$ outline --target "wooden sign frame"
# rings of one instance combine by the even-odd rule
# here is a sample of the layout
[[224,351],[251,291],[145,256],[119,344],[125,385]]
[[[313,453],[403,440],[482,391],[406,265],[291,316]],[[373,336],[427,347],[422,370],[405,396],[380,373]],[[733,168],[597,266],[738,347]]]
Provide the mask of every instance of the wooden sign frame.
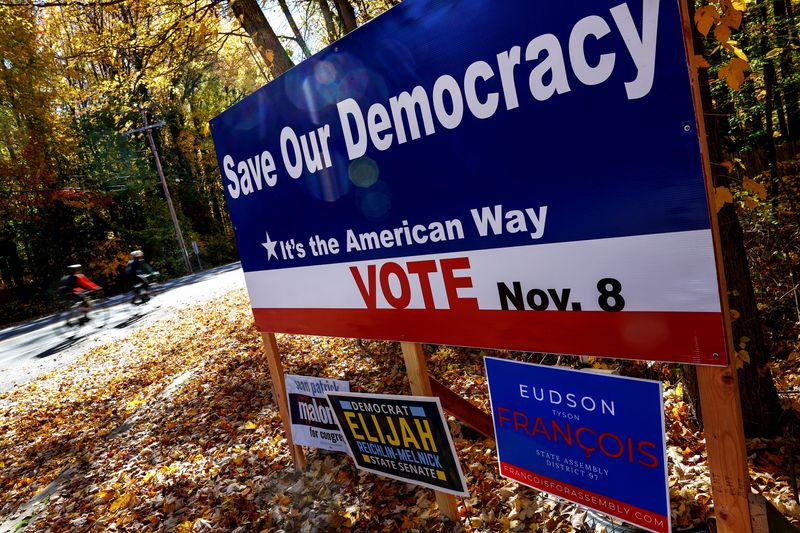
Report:
[[[725,367],[697,366],[697,372],[704,423],[708,460],[718,532],[723,533],[746,533],[767,531],[763,520],[752,521],[756,513],[751,512],[750,483],[745,444],[737,372],[730,365]],[[493,437],[491,417],[429,376],[422,345],[418,343],[400,342],[412,394],[420,396],[440,396],[444,410],[488,437]],[[688,63],[690,72],[707,195],[713,214],[713,184],[698,77],[698,67],[693,44],[693,26],[689,18],[687,0],[679,0]],[[302,446],[295,445],[292,439],[287,397],[280,354],[274,333],[261,332],[275,395],[293,463],[298,472],[306,469],[306,459]],[[732,337],[729,310],[720,243],[718,221],[712,213],[711,221],[728,352],[733,358],[736,352]],[[435,491],[440,512],[451,520],[459,521],[456,496]]]
[[[697,375],[713,498],[718,532],[723,533],[752,533],[753,527],[750,506],[750,482],[744,435],[742,412],[737,374],[730,361],[727,367],[697,366]],[[714,191],[704,115],[699,80],[699,67],[694,49],[693,26],[689,16],[688,0],[680,0],[680,7],[685,46],[690,73],[696,120],[709,208],[719,283],[719,287],[729,359],[735,358],[737,351],[733,342],[727,284],[725,278],[718,221],[714,201]]]

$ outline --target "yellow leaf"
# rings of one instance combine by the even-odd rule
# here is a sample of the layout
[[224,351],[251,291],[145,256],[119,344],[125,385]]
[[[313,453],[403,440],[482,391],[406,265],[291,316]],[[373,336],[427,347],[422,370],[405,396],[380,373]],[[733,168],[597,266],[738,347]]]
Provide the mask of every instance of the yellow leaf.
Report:
[[[741,49],[731,44],[735,42],[731,41],[728,41],[728,43],[732,45],[732,50],[737,57],[745,62],[749,61],[746,55]],[[748,64],[744,70],[749,70],[749,66]]]
[[733,197],[729,189],[725,187],[716,187],[715,192],[715,202],[718,213],[726,203],[733,203]]
[[142,399],[134,399],[127,403],[125,407],[126,411],[132,411],[136,409],[139,406],[144,403]]
[[758,202],[754,199],[751,197],[747,197],[744,201],[744,205],[748,208],[752,209],[758,206]]
[[179,533],[190,533],[193,529],[193,522],[187,520],[178,525],[175,531]]
[[121,509],[129,506],[132,500],[132,495],[129,493],[125,493],[118,498],[111,504],[110,509],[111,512],[116,512]]
[[503,532],[504,531],[509,531],[511,527],[510,520],[506,517],[501,517],[497,519],[500,524],[501,524]]
[[738,360],[739,359],[745,363],[750,363],[749,351],[745,350],[739,350],[737,353]]
[[701,55],[695,55],[695,64],[696,64],[698,68],[706,68],[710,67],[710,63]]
[[714,6],[707,5],[700,8],[695,12],[694,20],[698,30],[702,35],[707,36],[713,24],[719,21],[719,14],[717,10]]
[[725,25],[719,24],[721,25],[717,25],[714,31],[714,35],[715,39],[721,43],[727,43],[731,35],[731,31],[729,27]]
[[721,67],[719,71],[718,78],[725,81],[733,90],[739,90],[746,77],[745,72],[749,70],[749,64],[744,60],[734,56],[728,64]]
[[783,52],[783,48],[774,48],[768,52],[764,57],[767,59],[771,59],[779,55]]
[[720,19],[720,24],[732,29],[738,29],[741,24],[743,15],[742,10],[736,8],[730,3],[726,3],[725,13],[721,20]]
[[740,12],[741,12],[745,11],[747,2],[747,0],[732,0],[731,4],[732,4],[733,8]]
[[248,430],[252,430],[257,429],[258,426],[253,422],[252,421],[248,421],[243,427],[243,429]]
[[749,178],[745,177],[743,183],[744,188],[757,196],[763,200],[767,198],[767,192],[765,187],[757,182]]
[[732,309],[730,310],[731,320],[733,321],[738,320],[736,319],[740,318],[741,314],[738,310]]

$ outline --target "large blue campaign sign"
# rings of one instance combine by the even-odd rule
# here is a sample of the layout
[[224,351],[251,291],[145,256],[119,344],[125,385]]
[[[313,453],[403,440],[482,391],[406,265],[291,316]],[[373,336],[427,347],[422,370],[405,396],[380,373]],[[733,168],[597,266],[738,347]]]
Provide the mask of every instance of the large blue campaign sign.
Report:
[[374,338],[706,364],[726,364],[723,324],[705,182],[677,0],[596,0],[549,2],[522,0],[407,0],[283,75],[215,118],[210,124],[256,322],[263,331]]
[[658,533],[670,532],[670,511],[667,477],[662,389],[659,382],[490,358],[485,358],[500,469],[504,476]]

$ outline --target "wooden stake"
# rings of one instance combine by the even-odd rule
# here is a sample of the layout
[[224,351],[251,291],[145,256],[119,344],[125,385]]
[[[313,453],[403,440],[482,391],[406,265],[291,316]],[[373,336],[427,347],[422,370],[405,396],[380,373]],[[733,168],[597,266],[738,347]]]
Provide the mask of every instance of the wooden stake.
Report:
[[712,485],[715,514],[717,521],[717,530],[721,533],[748,533],[752,531],[749,505],[750,483],[745,444],[738,383],[736,371],[730,367],[698,367],[697,372],[709,467]]
[[737,356],[732,337],[727,292],[717,218],[715,208],[711,166],[707,143],[707,136],[698,76],[699,69],[694,50],[692,22],[689,17],[687,0],[681,0],[680,5],[684,39],[692,85],[692,90],[708,201],[711,214],[711,227],[715,249],[721,304],[729,363],[728,367],[697,367],[697,375],[713,498],[718,532],[723,533],[752,533],[752,523],[749,500],[750,483],[737,374],[730,361]]
[[[419,396],[432,396],[432,391],[430,381],[428,375],[424,353],[421,344],[408,342],[401,342],[401,346],[406,366],[411,388],[412,394]],[[440,512],[456,523],[459,521],[457,510],[457,504],[455,496],[438,491],[434,491]]]
[[268,361],[275,397],[279,410],[291,455],[297,471],[303,471],[306,467],[306,461],[302,446],[294,446],[291,431],[291,423],[288,406],[288,402],[284,378],[284,374],[276,339],[273,333],[261,332],[264,345],[264,350]]
[[431,387],[432,395],[439,397],[442,407],[445,412],[489,439],[495,439],[492,417],[463,398],[429,375],[429,380]]

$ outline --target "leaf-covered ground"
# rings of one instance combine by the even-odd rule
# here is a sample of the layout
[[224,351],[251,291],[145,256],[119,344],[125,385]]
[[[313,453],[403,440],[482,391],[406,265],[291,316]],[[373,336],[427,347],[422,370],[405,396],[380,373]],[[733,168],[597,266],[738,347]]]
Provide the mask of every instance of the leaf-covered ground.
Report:
[[[0,522],[19,515],[19,508],[63,473],[58,489],[39,505],[25,511],[24,531],[399,531],[566,531],[601,530],[606,527],[579,508],[499,477],[494,443],[464,429],[451,418],[451,429],[472,497],[459,501],[460,524],[449,523],[439,515],[432,491],[357,471],[346,455],[305,448],[309,467],[303,474],[294,472],[273,398],[268,369],[244,291],[238,291],[182,312],[124,339],[93,348],[69,367],[51,373],[0,396]],[[286,372],[351,380],[351,391],[404,394],[410,391],[398,344],[386,342],[295,336],[278,336]],[[703,441],[692,425],[678,385],[667,381],[666,404],[673,525],[677,529],[701,526],[712,513]],[[794,456],[792,434],[778,439],[750,441],[753,486],[797,524],[800,514],[790,487],[787,459]],[[488,393],[483,372],[482,351],[427,346],[429,372],[488,412]],[[796,351],[773,370],[780,373],[779,390],[800,391]],[[672,368],[627,362],[625,372],[668,381]],[[501,356],[540,362],[540,356],[501,352]]]

